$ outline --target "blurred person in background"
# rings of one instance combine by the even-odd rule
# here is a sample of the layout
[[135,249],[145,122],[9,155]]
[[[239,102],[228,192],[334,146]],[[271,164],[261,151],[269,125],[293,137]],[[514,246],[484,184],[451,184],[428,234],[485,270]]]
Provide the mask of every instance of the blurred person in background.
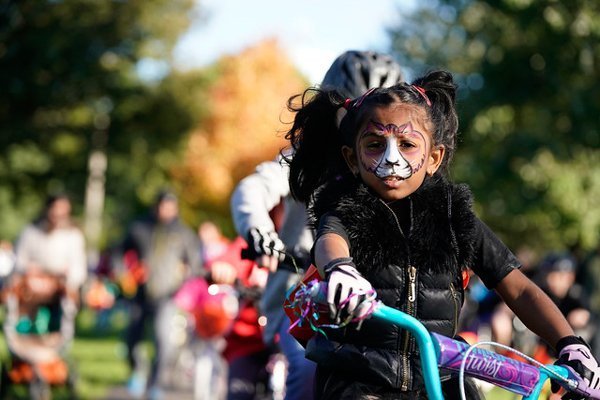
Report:
[[[167,304],[173,295],[187,278],[201,274],[202,270],[198,238],[194,231],[183,223],[179,217],[178,199],[171,191],[160,191],[148,216],[132,223],[127,232],[120,249],[123,259],[124,269],[131,275],[137,284],[130,302],[130,319],[125,338],[129,365],[132,373],[127,386],[133,396],[141,396],[148,391],[151,397],[160,398],[158,379],[160,375],[162,351],[161,345],[154,332],[162,331],[161,327],[154,326],[156,321],[163,321],[159,314],[168,310]],[[154,347],[154,357],[151,364],[149,374],[145,372],[136,357],[136,346],[144,337],[146,323],[152,325],[152,339]]]
[[205,221],[200,224],[198,228],[198,236],[200,241],[201,251],[201,256],[203,263],[207,263],[223,254],[227,251],[230,241],[222,233],[219,227],[213,221]]
[[589,300],[582,286],[576,283],[576,276],[578,267],[576,258],[572,254],[566,253],[554,253],[550,254],[544,259],[540,265],[540,286],[559,308],[575,332],[586,340],[590,340],[592,335],[590,323],[591,319]]
[[9,350],[9,359],[5,375],[10,383],[30,383],[31,395],[37,390],[43,393],[50,389],[50,385],[66,385],[74,396],[69,366],[65,358],[75,333],[75,320],[80,304],[82,287],[87,277],[86,249],[84,235],[72,218],[71,201],[65,194],[48,196],[41,215],[21,231],[15,244],[15,267],[9,278],[5,289],[6,313],[3,322],[4,338]]
[[[525,271],[529,271],[529,276],[549,297],[556,305],[577,335],[588,341],[593,338],[594,330],[594,325],[589,323],[592,321],[588,298],[582,286],[576,283],[577,261],[569,252],[551,252]],[[555,355],[552,349],[544,344],[532,333],[524,325],[504,303],[499,303],[492,318],[493,339],[502,344],[515,347],[543,363],[550,363]]]
[[266,367],[274,353],[272,348],[266,346],[262,339],[262,328],[259,322],[259,316],[257,304],[267,281],[268,270],[258,267],[254,260],[241,259],[242,249],[247,248],[245,240],[241,237],[237,237],[222,254],[210,261],[206,266],[210,274],[212,282],[223,284],[233,285],[238,293],[239,299],[239,311],[229,332],[225,335],[226,345],[223,351],[223,355],[229,367],[227,390],[227,400],[252,400],[256,398],[262,398],[269,390],[269,374]]
[[[18,383],[32,381],[30,377],[37,377],[42,384],[49,382],[60,384],[66,383],[69,375],[67,365],[63,357],[75,334],[75,319],[80,303],[80,292],[87,275],[85,240],[82,232],[73,221],[71,215],[71,202],[67,196],[62,194],[48,197],[41,215],[21,231],[15,244],[15,265],[4,289],[4,299],[6,303],[6,314],[3,321],[5,338],[11,359],[8,364],[11,368],[6,372],[10,382]],[[47,357],[40,359],[33,355],[46,353]]]
[[[247,240],[249,247],[254,253],[258,264],[268,268],[271,272],[260,305],[260,312],[268,319],[262,338],[268,346],[278,345],[288,360],[289,368],[286,384],[286,399],[313,399],[313,384],[315,364],[304,357],[304,348],[288,333],[289,325],[283,307],[286,291],[300,279],[303,268],[307,267],[310,259],[309,253],[314,241],[314,233],[307,225],[307,216],[305,206],[291,197],[288,179],[289,168],[279,156],[276,160],[261,163],[251,175],[243,179],[234,190],[231,201],[231,209],[235,227],[238,233]],[[335,88],[350,98],[356,98],[372,87],[390,86],[402,80],[401,68],[390,56],[370,51],[347,51],[337,57],[326,73],[321,85],[325,88]],[[277,230],[271,214],[279,206],[282,210],[281,228]],[[294,263],[290,257],[286,257],[286,253],[292,255]]]
[[[18,237],[15,248],[16,261],[15,266],[15,273],[20,276],[39,277],[48,283],[47,288],[64,285],[67,298],[71,300],[74,306],[78,305],[80,300],[80,290],[87,277],[87,272],[85,241],[82,231],[73,222],[71,214],[72,210],[70,200],[65,194],[48,196],[41,216],[25,227]],[[39,290],[44,290],[41,286]]]

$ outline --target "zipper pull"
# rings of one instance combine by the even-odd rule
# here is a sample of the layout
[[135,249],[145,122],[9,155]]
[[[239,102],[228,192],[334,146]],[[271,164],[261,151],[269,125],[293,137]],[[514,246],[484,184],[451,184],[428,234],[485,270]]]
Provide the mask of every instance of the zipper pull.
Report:
[[408,270],[409,280],[409,288],[408,301],[412,303],[416,300],[416,276],[417,270],[415,267],[411,265]]

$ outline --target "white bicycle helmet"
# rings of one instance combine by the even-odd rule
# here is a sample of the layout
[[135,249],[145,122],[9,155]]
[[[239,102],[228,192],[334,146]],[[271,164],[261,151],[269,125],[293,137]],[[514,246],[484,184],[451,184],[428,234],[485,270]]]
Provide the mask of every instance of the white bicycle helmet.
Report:
[[402,81],[402,74],[400,65],[390,56],[372,51],[353,51],[347,51],[337,57],[324,76],[321,86],[324,89],[336,89],[346,96],[353,98],[358,97],[365,93],[368,89],[376,87],[386,87],[391,86]]

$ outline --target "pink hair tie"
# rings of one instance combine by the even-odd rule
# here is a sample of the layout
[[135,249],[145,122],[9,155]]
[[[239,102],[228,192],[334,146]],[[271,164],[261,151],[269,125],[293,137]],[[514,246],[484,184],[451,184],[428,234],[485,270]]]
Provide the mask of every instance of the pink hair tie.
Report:
[[361,105],[367,96],[369,96],[377,88],[372,88],[367,90],[364,94],[354,100],[347,98],[342,105],[337,111],[336,116],[336,125],[339,129],[341,122],[347,113],[351,109],[358,109]]
[[356,99],[356,101],[353,107],[358,108],[362,105],[363,102],[366,98],[367,97],[377,89],[375,88],[370,88],[370,89],[366,91],[363,95]]
[[426,93],[425,89],[417,85],[412,85],[419,93],[425,100],[428,106],[431,107],[432,104]]

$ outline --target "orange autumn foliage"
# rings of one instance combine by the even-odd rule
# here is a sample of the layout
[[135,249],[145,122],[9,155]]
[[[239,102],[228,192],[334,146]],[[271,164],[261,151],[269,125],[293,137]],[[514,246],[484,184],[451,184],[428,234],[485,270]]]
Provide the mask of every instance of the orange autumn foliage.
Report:
[[174,172],[175,181],[180,185],[185,202],[195,207],[228,213],[229,197],[236,183],[252,171],[257,164],[263,161],[273,159],[285,144],[284,134],[293,118],[286,108],[288,98],[303,91],[307,85],[305,80],[280,48],[275,40],[267,40],[236,55],[223,57],[218,63],[219,77],[209,89],[208,117],[191,133],[182,163]]

